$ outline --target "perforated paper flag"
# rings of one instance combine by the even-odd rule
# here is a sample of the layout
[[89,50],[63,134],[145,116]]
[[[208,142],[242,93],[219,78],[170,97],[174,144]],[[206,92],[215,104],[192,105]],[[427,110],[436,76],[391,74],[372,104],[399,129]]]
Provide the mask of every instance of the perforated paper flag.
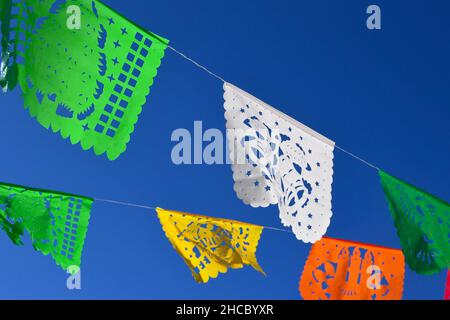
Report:
[[1,0],[2,6],[2,60],[5,67],[0,83],[3,87],[12,89],[18,81],[23,92],[26,107],[42,126],[55,132],[60,132],[62,137],[70,139],[72,144],[80,143],[84,150],[93,149],[97,155],[106,153],[109,159],[113,160],[126,150],[126,146],[129,141],[164,54],[168,41],[140,28],[106,6],[99,1],[83,0],[29,0],[25,1]]
[[230,84],[225,84],[224,89],[226,125],[234,180],[234,189],[241,200],[254,207],[266,207],[272,204],[278,204],[281,221],[285,227],[291,227],[297,238],[305,242],[315,242],[321,239],[329,225],[332,214],[331,210],[334,142],[324,137],[302,124],[236,87]]
[[305,300],[400,300],[402,296],[404,280],[404,256],[400,250],[342,240],[324,238],[319,242],[315,243],[312,247],[300,281],[300,293]]
[[450,205],[444,201],[388,174],[384,172],[380,171],[381,182],[389,204],[389,208],[400,239],[407,263],[411,269],[421,274],[433,274],[450,268]]
[[264,273],[257,261],[256,252],[258,244],[263,227],[253,225],[241,222],[166,210],[158,208],[157,212],[164,231],[167,237],[172,244],[174,248],[183,259],[191,270],[192,274],[196,281],[204,283],[208,282],[210,278],[215,278],[221,273],[226,273],[229,268],[237,269],[241,268],[245,265],[249,265],[259,272]]
[[50,254],[58,265],[66,270],[71,266],[80,266],[82,253],[89,222],[91,208],[93,200],[89,198],[51,191],[0,183],[0,228],[4,230],[13,242],[18,245],[22,244],[22,237],[25,230],[29,233],[35,249],[46,255]]

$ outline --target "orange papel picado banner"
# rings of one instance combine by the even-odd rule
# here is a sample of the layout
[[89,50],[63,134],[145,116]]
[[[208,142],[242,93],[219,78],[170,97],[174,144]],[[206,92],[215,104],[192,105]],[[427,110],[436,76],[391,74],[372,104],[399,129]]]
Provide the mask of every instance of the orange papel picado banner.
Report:
[[208,282],[209,278],[216,278],[221,273],[226,273],[229,268],[237,269],[241,268],[245,265],[250,265],[256,270],[264,274],[264,272],[258,263],[256,256],[256,252],[258,244],[263,227],[236,221],[190,214],[157,208],[158,216],[167,237],[172,244],[174,248],[183,259],[191,270],[194,278],[197,282],[204,283]]
[[400,300],[402,297],[404,277],[404,268],[405,264],[403,254],[400,250],[335,239],[324,238],[319,242],[315,243],[312,247],[300,281],[300,293],[305,300]]

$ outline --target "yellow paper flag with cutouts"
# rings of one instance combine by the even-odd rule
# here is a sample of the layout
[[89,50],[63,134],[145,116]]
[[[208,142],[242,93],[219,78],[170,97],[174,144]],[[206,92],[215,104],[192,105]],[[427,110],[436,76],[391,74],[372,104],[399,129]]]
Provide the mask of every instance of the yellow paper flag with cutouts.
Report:
[[256,270],[264,274],[264,272],[257,261],[256,255],[256,251],[263,227],[236,221],[203,216],[161,209],[157,208],[158,216],[167,237],[172,244],[174,248],[183,259],[191,270],[194,278],[197,282],[204,283],[208,282],[209,278],[216,278],[221,273],[226,273],[229,268],[237,269],[241,268],[245,265],[250,265]]

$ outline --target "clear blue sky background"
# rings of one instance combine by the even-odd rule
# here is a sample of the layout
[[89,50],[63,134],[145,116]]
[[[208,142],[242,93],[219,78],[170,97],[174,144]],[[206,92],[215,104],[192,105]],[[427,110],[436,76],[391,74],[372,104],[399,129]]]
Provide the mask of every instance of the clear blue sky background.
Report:
[[[447,0],[424,1],[369,1],[237,0],[219,1],[201,0],[127,1],[109,0],[105,2],[140,25],[170,39],[173,45],[236,84],[334,140],[340,145],[394,174],[448,201],[450,197],[449,183],[450,53],[450,4]],[[233,191],[231,169],[227,166],[176,166],[171,163],[171,132],[178,127],[192,130],[194,120],[202,120],[205,128],[224,128],[222,84],[168,50],[151,94],[126,153],[114,162],[82,150],[41,127],[24,109],[18,91],[0,95],[0,135],[2,139],[0,163],[2,181],[193,212],[280,227],[277,208],[254,209],[240,202]],[[0,233],[0,298],[145,298],[160,299],[183,298],[242,298],[299,299],[298,283],[310,246],[298,241],[292,235],[268,230],[264,232],[258,251],[259,260],[268,275],[264,277],[249,267],[231,271],[205,285],[196,284],[187,268],[166,239],[154,212],[95,202],[84,252],[82,267],[82,291],[72,292],[65,288],[66,275],[50,258],[33,251],[28,238],[26,247],[15,247],[4,233]],[[328,236],[394,247],[400,245],[375,171],[336,150],[333,192],[333,217]],[[405,278],[404,299],[442,299],[446,274],[428,277],[416,275],[408,269]],[[365,24],[367,6],[374,3],[382,7],[382,31],[367,31]]]

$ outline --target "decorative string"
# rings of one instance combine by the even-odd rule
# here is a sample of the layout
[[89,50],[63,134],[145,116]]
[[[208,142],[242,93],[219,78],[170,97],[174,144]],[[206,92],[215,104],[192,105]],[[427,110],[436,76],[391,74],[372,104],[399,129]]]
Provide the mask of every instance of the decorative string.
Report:
[[125,202],[118,201],[114,200],[104,199],[98,198],[94,198],[95,201],[113,204],[125,206],[138,208],[152,210],[156,210],[156,207],[147,206],[143,205]]
[[[113,204],[115,205],[119,205],[131,207],[144,209],[156,211],[157,208],[155,207],[138,204],[113,200],[97,198],[94,198],[95,201]],[[266,226],[256,225],[265,229],[270,230],[288,233],[292,233],[292,231],[291,230],[278,228]]]
[[[175,52],[175,53],[179,55],[210,75],[224,83],[226,83],[223,77],[220,76],[211,71],[207,68],[188,56],[169,45],[168,44],[168,48]],[[156,207],[133,203],[107,199],[98,198],[94,198],[95,201],[124,206],[137,208],[149,210],[156,211]],[[376,166],[367,161],[344,149],[336,145],[335,147],[339,150],[359,161],[378,171],[381,170]],[[294,233],[288,229],[275,228],[275,227],[256,225],[263,228],[269,230],[287,233]]]
[[335,145],[335,148],[343,152],[357,160],[378,171],[381,171],[378,167],[367,161],[346,150],[342,148],[337,145]]
[[[223,83],[227,82],[223,77],[211,71],[206,67],[184,54],[168,44],[168,48],[180,56],[184,59],[190,62],[200,69]],[[137,208],[156,211],[156,207],[133,203],[99,198],[94,198],[94,200],[100,202]],[[365,160],[346,150],[336,145],[335,147],[341,151],[357,160],[378,171],[380,170],[378,167]],[[268,230],[283,232],[288,233],[294,233],[290,230],[266,226],[262,226],[258,225],[258,226]]]
[[[180,56],[186,60],[190,62],[200,69],[204,71],[213,77],[219,80],[224,83],[227,83],[222,76],[220,76],[213,72],[209,70],[209,69],[193,59],[189,57],[185,54],[179,51],[173,47],[169,45],[168,46],[169,50],[170,49]],[[378,171],[381,171],[378,167],[367,161],[346,150],[342,148],[337,145],[335,145],[336,149],[337,149],[343,152],[351,157],[372,168]]]
[[183,53],[179,51],[173,47],[169,45],[167,45],[167,47],[179,55],[183,58],[189,61],[195,65],[197,67],[206,72],[217,79],[223,82],[223,83],[227,83],[226,82],[223,77],[220,76],[211,71],[207,68],[194,60]]
[[[224,78],[211,71],[207,68],[193,59],[169,45],[168,44],[168,48],[186,60],[190,62],[200,69],[204,71],[221,82],[226,83]],[[94,198],[95,201],[101,202],[137,208],[156,211],[156,207],[133,203],[114,200],[104,199],[98,198]],[[369,162],[342,148],[335,144],[336,149],[340,150],[351,157],[378,171],[381,171],[378,167]],[[265,229],[275,231],[289,233],[294,233],[290,230],[266,226],[258,226]]]

